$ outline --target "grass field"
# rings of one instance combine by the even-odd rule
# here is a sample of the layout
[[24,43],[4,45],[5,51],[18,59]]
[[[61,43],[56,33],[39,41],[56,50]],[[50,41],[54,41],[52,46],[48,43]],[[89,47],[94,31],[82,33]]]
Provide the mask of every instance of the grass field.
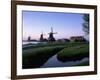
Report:
[[57,58],[61,61],[65,62],[66,61],[72,61],[79,60],[85,57],[89,57],[89,48],[88,44],[84,44],[76,46],[72,47],[69,47],[65,48],[58,53]]
[[45,46],[47,47],[43,47],[39,48],[41,47],[29,50],[23,51],[23,68],[32,68],[39,67],[45,63],[49,58],[64,48],[66,46],[53,46],[51,47],[47,46],[49,47]]
[[[62,43],[54,42],[54,43],[38,44],[35,46],[31,46],[23,48],[23,52],[22,57],[23,61],[22,59],[23,63],[22,61],[23,65],[23,68],[37,68],[41,66],[51,57],[56,54],[57,54],[58,61],[59,60],[63,62],[73,60],[83,59],[81,58],[85,57],[89,57],[89,44],[84,42],[70,42]],[[84,62],[83,66],[85,64]],[[80,65],[82,65],[81,63]]]

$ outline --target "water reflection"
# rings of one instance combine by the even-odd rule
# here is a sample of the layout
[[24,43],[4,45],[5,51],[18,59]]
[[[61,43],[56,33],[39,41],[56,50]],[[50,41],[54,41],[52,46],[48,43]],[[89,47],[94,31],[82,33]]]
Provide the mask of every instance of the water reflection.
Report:
[[74,66],[78,65],[82,63],[89,62],[89,58],[86,57],[80,60],[72,61],[62,62],[57,59],[57,55],[55,55],[49,59],[45,64],[41,66],[41,68],[52,67],[63,67]]

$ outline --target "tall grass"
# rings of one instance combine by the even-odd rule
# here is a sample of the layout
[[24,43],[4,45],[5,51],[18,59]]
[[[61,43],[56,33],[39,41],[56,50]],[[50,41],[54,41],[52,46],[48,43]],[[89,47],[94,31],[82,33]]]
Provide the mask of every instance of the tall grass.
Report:
[[22,61],[22,66],[23,64],[22,68],[24,69],[25,67],[25,69],[30,68],[38,68],[44,64],[49,58],[56,54],[57,54],[57,57],[59,60],[64,62],[65,61],[74,60],[87,56],[89,56],[89,45],[87,43],[81,42],[66,42],[62,43],[54,42],[55,43],[51,43],[41,44],[41,43],[34,46],[30,46],[29,48],[29,46],[25,48],[23,48]]
[[70,61],[79,60],[85,57],[89,57],[89,45],[87,44],[83,44],[85,45],[81,45],[72,47],[65,48],[59,52],[58,51],[57,57],[59,60],[65,62],[66,61]]
[[32,44],[25,47],[23,47],[23,50],[36,48],[48,46],[63,46],[61,45],[65,46],[64,45],[67,47],[70,46],[74,46],[84,44],[86,44],[86,42],[48,42],[44,44],[42,43],[40,43],[32,45]]
[[29,50],[23,51],[23,68],[36,68],[41,66],[52,56],[64,48],[66,46],[54,46],[52,47],[45,47],[37,48]]

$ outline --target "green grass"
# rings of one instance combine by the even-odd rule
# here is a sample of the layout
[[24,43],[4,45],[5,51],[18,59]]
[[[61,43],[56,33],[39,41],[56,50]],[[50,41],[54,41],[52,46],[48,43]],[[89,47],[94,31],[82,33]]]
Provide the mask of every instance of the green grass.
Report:
[[89,66],[89,61],[84,61],[86,62],[83,62],[79,64],[75,65],[76,66]]
[[64,48],[66,46],[55,46],[51,47],[45,47],[37,48],[29,50],[27,50],[23,51],[23,68],[36,68],[41,66],[52,56]]
[[58,53],[57,57],[58,59],[59,60],[64,62],[66,61],[70,61],[73,60],[71,61],[75,60],[79,60],[83,58],[84,57],[88,57],[89,55],[89,48],[88,44],[84,44],[82,45],[71,47],[69,47],[65,48],[59,52]]
[[62,45],[67,47],[70,46],[74,46],[84,44],[88,44],[85,42],[54,42],[50,43],[52,42],[48,42],[45,44],[39,43],[34,45],[30,44],[32,45],[25,47],[23,47],[23,50],[36,48],[49,46],[62,46]]
[[87,56],[89,56],[89,48],[88,44],[89,45],[88,43],[80,42],[70,42],[62,43],[54,42],[54,43],[38,44],[36,46],[32,46],[24,48],[23,49],[22,60],[23,58],[22,62],[23,60],[22,64],[23,62],[22,66],[23,64],[22,68],[26,68],[24,69],[31,68],[37,68],[41,66],[51,57],[56,54],[57,54],[58,61],[59,60],[64,62],[65,61],[74,60]]

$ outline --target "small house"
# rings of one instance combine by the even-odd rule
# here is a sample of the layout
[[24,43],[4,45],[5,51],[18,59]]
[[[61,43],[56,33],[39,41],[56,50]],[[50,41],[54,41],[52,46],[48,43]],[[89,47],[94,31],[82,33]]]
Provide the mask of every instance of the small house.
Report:
[[70,40],[68,39],[59,39],[56,41],[61,42],[70,42]]
[[72,36],[71,38],[70,36],[70,41],[79,42],[83,42],[87,40],[82,36]]

